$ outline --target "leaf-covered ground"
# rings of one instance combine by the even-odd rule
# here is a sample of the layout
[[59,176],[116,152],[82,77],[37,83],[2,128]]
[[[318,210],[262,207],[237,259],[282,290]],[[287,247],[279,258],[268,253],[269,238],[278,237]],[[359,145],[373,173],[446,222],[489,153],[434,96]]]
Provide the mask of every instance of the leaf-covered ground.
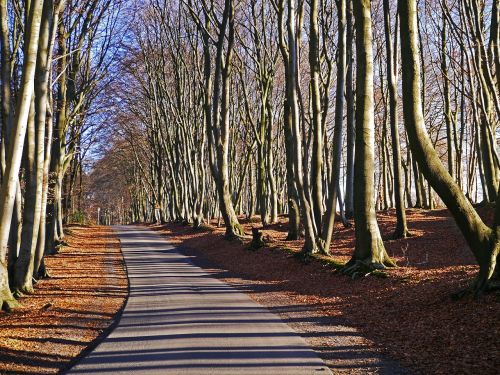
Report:
[[[248,241],[224,241],[222,228],[211,227],[202,231],[195,231],[188,226],[173,224],[157,227],[173,241],[182,245],[198,264],[229,271],[220,275],[225,280],[245,289],[256,299],[281,315],[310,342],[335,372],[360,373],[378,373],[381,368],[369,361],[375,351],[395,360],[414,373],[431,374],[497,374],[500,367],[500,298],[498,294],[487,295],[478,300],[468,298],[456,301],[449,298],[452,293],[467,286],[477,270],[474,260],[454,222],[446,210],[425,211],[421,210],[408,210],[409,228],[414,236],[407,239],[385,241],[386,249],[400,267],[390,271],[388,278],[372,277],[354,280],[336,273],[328,261],[343,262],[348,261],[354,245],[353,228],[343,228],[341,224],[337,224],[331,251],[334,256],[304,263],[292,255],[301,248],[302,241],[286,241],[286,223],[284,218],[277,224],[263,230],[270,241],[269,246],[255,251],[248,250]],[[395,226],[395,216],[393,211],[377,215],[384,238],[389,238]],[[355,351],[366,358],[359,363],[345,362],[343,356],[346,351]],[[351,328],[362,336],[340,330],[336,333],[323,328],[332,325]],[[249,233],[252,227],[261,227],[258,220],[244,223],[245,230]],[[292,318],[299,310],[316,319]],[[339,343],[338,338],[349,336],[349,345],[344,341]],[[490,212],[484,211],[482,216],[489,216]],[[330,322],[320,319],[331,318]]]
[[128,283],[118,240],[109,227],[71,227],[66,240],[70,246],[63,247],[57,255],[46,257],[46,263],[52,278],[40,281],[36,286],[34,294],[20,299],[22,307],[10,313],[0,313],[0,373],[31,374],[41,374],[58,373],[61,369],[65,369],[112,324],[117,313],[123,305],[127,295]]

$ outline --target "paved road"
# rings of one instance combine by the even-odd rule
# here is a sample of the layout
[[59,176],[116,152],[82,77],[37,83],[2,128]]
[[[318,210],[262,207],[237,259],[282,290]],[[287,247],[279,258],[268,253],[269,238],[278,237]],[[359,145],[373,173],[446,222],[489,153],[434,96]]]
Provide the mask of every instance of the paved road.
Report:
[[68,372],[72,374],[116,374],[123,373],[146,374],[229,374],[233,375],[246,374],[262,375],[267,374],[332,374],[327,367],[297,334],[276,316],[241,292],[218,280],[208,272],[192,264],[188,257],[181,254],[161,236],[143,227],[115,227],[121,241],[130,283],[130,295],[121,319],[114,331],[93,351]]

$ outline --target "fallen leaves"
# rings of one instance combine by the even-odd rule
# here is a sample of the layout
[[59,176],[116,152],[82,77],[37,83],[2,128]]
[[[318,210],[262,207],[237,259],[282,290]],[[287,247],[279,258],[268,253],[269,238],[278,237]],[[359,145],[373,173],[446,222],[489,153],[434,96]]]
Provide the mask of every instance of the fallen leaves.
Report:
[[22,307],[10,313],[0,313],[0,373],[45,374],[56,373],[65,368],[103,332],[111,325],[116,314],[123,305],[126,297],[128,284],[118,241],[109,227],[71,227],[71,234],[67,237],[68,247],[63,247],[57,255],[46,258],[46,263],[52,277],[37,284],[34,294],[21,299]]
[[[370,340],[369,344],[417,372],[423,373],[484,374],[496,374],[500,365],[500,299],[498,294],[486,295],[481,300],[465,299],[454,302],[449,296],[454,292],[467,286],[476,274],[477,267],[473,257],[447,210],[407,210],[408,224],[413,236],[407,239],[384,241],[387,251],[401,267],[389,271],[389,278],[369,277],[354,281],[333,272],[333,268],[318,260],[305,264],[289,254],[300,251],[302,241],[286,241],[286,219],[280,217],[280,222],[262,230],[272,241],[271,247],[252,252],[246,250],[247,244],[224,241],[222,227],[210,232],[197,232],[186,226],[174,224],[155,228],[163,231],[173,242],[181,244],[196,262],[229,271],[219,275],[235,285],[245,287],[255,299],[269,306],[297,305],[323,316],[338,317],[361,332]],[[354,245],[354,229],[337,224],[331,249],[333,262],[345,262],[350,258]],[[390,211],[377,214],[383,236],[389,238],[395,228],[395,212]],[[479,213],[489,221],[492,217],[491,210],[484,209]],[[255,223],[243,223],[245,229],[248,233]],[[324,339],[322,345],[327,346],[331,340]],[[365,372],[359,367],[351,373]]]

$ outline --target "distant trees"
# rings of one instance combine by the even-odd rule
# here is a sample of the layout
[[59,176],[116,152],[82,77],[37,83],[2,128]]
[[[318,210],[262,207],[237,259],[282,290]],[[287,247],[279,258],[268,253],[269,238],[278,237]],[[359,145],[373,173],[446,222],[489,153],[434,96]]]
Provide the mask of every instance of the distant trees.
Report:
[[[64,224],[81,215],[86,205],[104,223],[135,221],[181,221],[198,227],[215,218],[224,223],[227,238],[244,236],[240,220],[258,214],[263,228],[279,222],[287,215],[288,240],[304,239],[303,255],[334,252],[336,214],[346,227],[354,217],[356,246],[344,272],[355,275],[394,265],[385,249],[374,210],[395,208],[397,223],[392,238],[403,238],[409,235],[405,209],[412,207],[432,208],[442,202],[450,209],[481,267],[473,289],[477,294],[494,286],[497,271],[499,218],[489,227],[478,215],[473,204],[495,204],[498,212],[499,160],[497,151],[500,104],[499,11],[497,1],[429,1],[399,0],[397,7],[388,0],[309,0],[148,1],[134,9],[139,21],[119,30],[127,37],[117,41],[118,28],[127,23],[121,0],[33,0],[29,2],[10,0],[0,4],[1,129],[0,134],[0,305],[4,310],[16,305],[15,297],[33,292],[33,282],[48,276],[43,257],[55,252],[64,239]],[[91,173],[82,162],[98,141],[104,150]],[[120,173],[117,184],[108,181]]]
[[[443,203],[468,218],[465,233],[475,241],[469,246],[487,248],[488,256],[478,255],[482,269],[491,268],[490,233],[480,240],[476,233],[493,230],[482,227],[472,204],[496,202],[498,186],[497,130],[499,121],[498,3],[494,1],[420,1],[408,16],[401,13],[405,7],[386,0],[319,0],[301,1],[289,0],[253,1],[245,0],[203,1],[181,0],[177,2],[146,1],[138,13],[142,22],[134,24],[132,36],[125,41],[127,54],[121,67],[122,77],[113,87],[116,112],[113,121],[119,135],[113,141],[119,151],[109,151],[108,157],[126,167],[127,195],[129,221],[181,221],[198,227],[215,218],[225,226],[228,239],[244,235],[239,222],[256,214],[264,228],[287,217],[287,240],[304,239],[303,255],[334,252],[337,214],[346,227],[354,217],[356,243],[353,255],[343,271],[356,275],[394,265],[385,250],[375,211],[394,209],[398,221],[390,236],[396,240],[410,235],[405,211],[409,208],[432,208]],[[123,206],[119,205],[119,216],[123,221]],[[457,189],[450,200],[448,190]]]

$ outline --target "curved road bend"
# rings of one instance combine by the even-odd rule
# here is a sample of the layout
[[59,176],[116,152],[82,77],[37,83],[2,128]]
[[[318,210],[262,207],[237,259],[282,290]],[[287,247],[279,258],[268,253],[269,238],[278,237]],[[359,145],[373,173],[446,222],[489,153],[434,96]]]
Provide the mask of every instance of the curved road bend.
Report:
[[124,373],[143,374],[229,374],[233,375],[248,374],[260,375],[269,374],[331,374],[331,372],[302,338],[276,316],[252,300],[247,295],[220,281],[208,272],[194,265],[172,245],[159,235],[144,227],[120,226],[115,228],[120,239],[130,281],[130,295],[120,320],[113,332],[67,373],[72,374],[120,374]]

